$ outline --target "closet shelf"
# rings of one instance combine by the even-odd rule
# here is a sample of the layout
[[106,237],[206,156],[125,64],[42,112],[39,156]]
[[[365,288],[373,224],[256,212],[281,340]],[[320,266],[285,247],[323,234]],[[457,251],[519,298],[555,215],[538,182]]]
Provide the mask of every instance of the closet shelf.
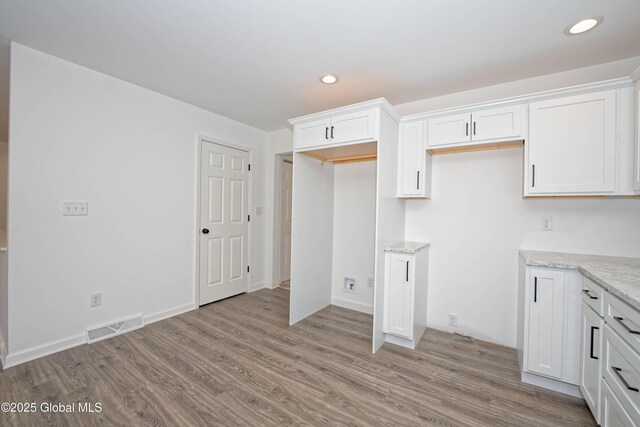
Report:
[[339,146],[335,147],[335,146],[306,151],[302,151],[299,153],[324,162],[331,162],[335,164],[341,164],[368,161],[372,161],[377,159],[377,142],[368,142],[366,143],[362,143]]
[[475,144],[462,146],[434,148],[427,149],[432,155],[455,154],[453,153],[470,152],[492,150],[514,148],[522,146],[525,140],[519,140],[503,142],[479,144]]

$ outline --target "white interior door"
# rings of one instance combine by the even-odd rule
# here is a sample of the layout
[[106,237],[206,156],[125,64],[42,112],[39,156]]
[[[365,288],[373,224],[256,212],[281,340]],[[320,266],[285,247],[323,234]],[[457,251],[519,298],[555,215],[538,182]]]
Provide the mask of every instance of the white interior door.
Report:
[[280,199],[281,203],[281,218],[280,259],[280,281],[286,281],[290,279],[291,269],[291,241],[292,219],[292,196],[293,174],[293,161],[288,159],[283,159],[281,170],[281,195]]
[[199,304],[202,305],[248,291],[248,224],[249,156],[248,152],[209,142],[202,141],[200,201],[200,224],[199,287],[200,291]]

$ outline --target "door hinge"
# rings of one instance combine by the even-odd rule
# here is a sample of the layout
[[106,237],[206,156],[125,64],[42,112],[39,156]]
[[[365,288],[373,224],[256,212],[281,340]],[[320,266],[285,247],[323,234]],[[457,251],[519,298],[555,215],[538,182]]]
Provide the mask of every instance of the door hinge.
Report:
[[248,222],[250,222],[250,215],[248,215]]
[[250,266],[247,266],[247,272],[250,272]]
[[251,164],[248,164],[248,171],[251,171]]

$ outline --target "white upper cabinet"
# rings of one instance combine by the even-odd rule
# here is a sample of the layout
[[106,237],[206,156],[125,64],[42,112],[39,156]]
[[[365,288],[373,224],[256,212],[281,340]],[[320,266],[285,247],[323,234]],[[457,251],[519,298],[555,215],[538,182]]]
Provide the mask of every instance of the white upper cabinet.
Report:
[[512,139],[522,138],[522,115],[523,106],[519,105],[507,107],[480,111],[472,113],[471,135],[473,141],[501,140],[507,138],[514,138]]
[[329,131],[330,143],[340,143],[362,141],[373,140],[377,140],[376,129],[376,109],[369,109],[367,110],[339,115],[331,118],[331,126]]
[[342,109],[340,114],[334,114],[330,111],[313,115],[308,118],[293,119],[294,127],[294,149],[298,150],[310,148],[320,148],[332,144],[340,144],[376,141],[379,135],[379,108],[359,108],[355,107],[350,111]]
[[530,104],[529,134],[525,175],[525,195],[588,195],[613,194],[616,188],[616,90],[611,90],[537,102]]
[[297,125],[294,131],[295,137],[295,146],[298,148],[302,148],[318,146],[329,143],[329,131],[331,126],[331,122],[330,118],[324,118],[326,119],[317,120]]
[[400,125],[398,163],[398,197],[405,198],[427,198],[431,197],[431,155],[427,153],[424,144],[424,121],[418,121],[416,122],[404,123]]
[[471,123],[471,114],[457,114],[428,120],[428,147],[436,147],[454,144],[467,143],[471,141],[470,127]]
[[430,119],[428,121],[428,133],[427,148],[437,148],[445,146],[470,145],[477,143],[502,142],[502,141],[523,139],[523,105],[518,105],[475,111],[469,113],[452,115]]

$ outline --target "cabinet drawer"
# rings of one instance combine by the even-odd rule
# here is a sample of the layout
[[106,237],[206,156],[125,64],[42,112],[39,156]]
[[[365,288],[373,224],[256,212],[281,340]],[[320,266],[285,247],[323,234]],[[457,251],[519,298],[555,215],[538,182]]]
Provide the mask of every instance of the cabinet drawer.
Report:
[[622,337],[623,340],[632,347],[635,351],[640,353],[640,312],[631,307],[618,298],[609,293],[605,293],[605,322]]
[[636,425],[623,408],[620,403],[604,380],[600,383],[602,384],[602,416],[601,427],[636,427]]
[[604,298],[605,290],[587,277],[582,276],[582,289],[583,301],[589,306],[597,313],[601,316],[604,316]]
[[620,402],[623,407],[635,423],[640,423],[640,356],[628,345],[607,325],[605,325],[603,361],[603,376],[606,382]]

